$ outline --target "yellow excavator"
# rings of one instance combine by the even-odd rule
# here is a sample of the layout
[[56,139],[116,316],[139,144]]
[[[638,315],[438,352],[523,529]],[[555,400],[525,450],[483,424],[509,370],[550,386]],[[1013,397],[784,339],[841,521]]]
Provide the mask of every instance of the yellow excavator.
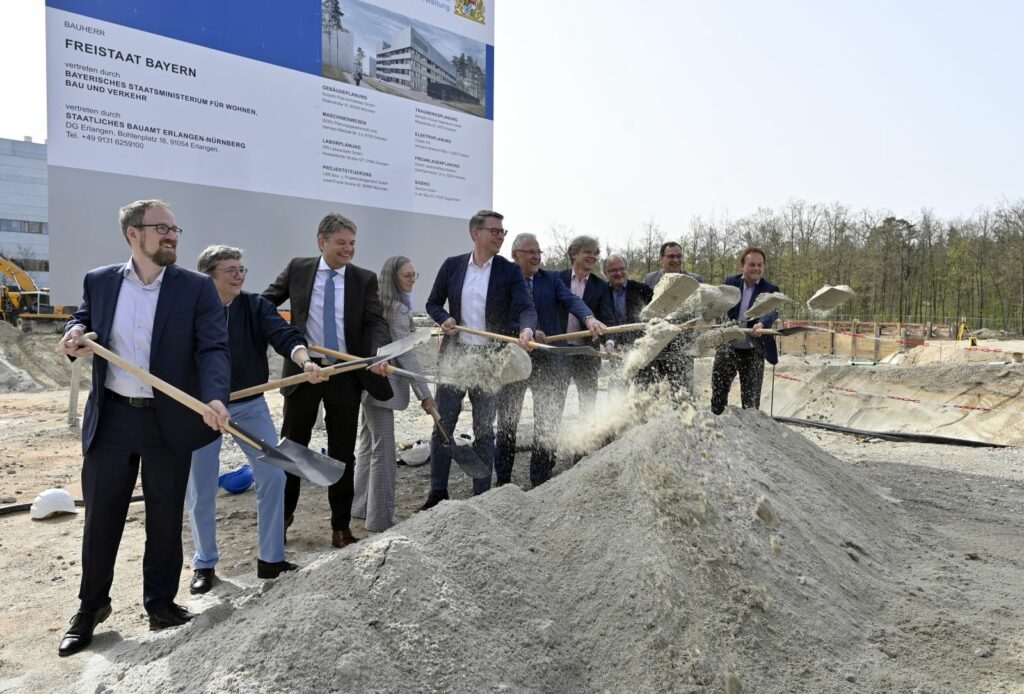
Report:
[[28,273],[10,260],[0,255],[0,275],[6,278],[0,289],[0,319],[10,323],[25,332],[31,332],[35,327],[46,328],[60,332],[73,313],[71,307],[51,305],[49,291],[38,287]]

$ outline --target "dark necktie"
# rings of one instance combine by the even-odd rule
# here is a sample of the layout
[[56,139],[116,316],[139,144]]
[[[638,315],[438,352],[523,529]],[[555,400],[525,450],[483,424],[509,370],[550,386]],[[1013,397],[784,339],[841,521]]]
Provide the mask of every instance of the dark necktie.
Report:
[[[335,270],[330,270],[329,274],[324,287],[323,318],[324,342],[324,347],[337,351],[339,347],[336,320],[336,307],[335,284],[334,279],[338,274]],[[334,363],[335,359],[329,356],[324,358],[330,363]]]

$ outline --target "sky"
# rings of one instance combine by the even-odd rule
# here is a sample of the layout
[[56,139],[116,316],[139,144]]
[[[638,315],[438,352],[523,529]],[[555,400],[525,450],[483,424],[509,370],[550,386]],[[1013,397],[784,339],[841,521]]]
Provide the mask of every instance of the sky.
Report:
[[[1024,91],[1019,88],[1024,46],[1017,33],[1024,22],[1024,4],[1010,1],[882,0],[750,0],[710,1],[670,0],[635,3],[591,1],[488,0],[496,31],[494,203],[513,232],[532,231],[544,237],[552,226],[593,235],[614,246],[640,236],[643,223],[654,219],[668,236],[684,236],[693,217],[733,219],[795,200],[887,211],[910,218],[926,207],[941,217],[968,216],[979,208],[1024,197]],[[44,0],[4,0],[0,3],[1,137],[45,139]]]

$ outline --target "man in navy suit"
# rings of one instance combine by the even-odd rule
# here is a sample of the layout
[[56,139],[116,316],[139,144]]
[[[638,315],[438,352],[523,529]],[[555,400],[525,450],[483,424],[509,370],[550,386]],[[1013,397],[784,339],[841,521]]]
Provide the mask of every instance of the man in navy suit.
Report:
[[[495,462],[496,483],[500,485],[510,482],[516,449],[516,434],[526,389],[530,387],[533,397],[533,445],[530,462],[530,478],[533,486],[538,486],[549,479],[554,465],[555,436],[561,421],[568,382],[569,358],[535,350],[531,355],[533,368],[529,379],[505,385],[499,393],[497,447]],[[540,341],[563,332],[560,310],[570,312],[597,340],[606,326],[594,317],[593,313],[580,298],[572,294],[555,271],[541,269],[542,252],[535,234],[522,233],[515,238],[512,245],[513,260],[522,270],[532,297],[537,316],[538,329],[536,336]]]
[[[626,260],[620,255],[613,254],[606,259],[604,268],[608,281],[616,324],[620,325],[641,322],[640,314],[642,310],[653,298],[653,289],[644,283],[629,279]],[[620,344],[632,343],[641,335],[638,333],[622,333],[616,341]]]
[[[560,273],[559,277],[575,296],[580,297],[600,322],[606,325],[615,325],[614,309],[607,282],[592,272],[600,255],[598,239],[581,234],[572,240],[567,250],[572,266]],[[600,358],[580,355],[571,357],[570,368],[570,378],[576,385],[581,416],[585,416],[593,410],[596,400],[598,375],[601,363]],[[559,310],[564,332],[576,332],[582,329],[582,324],[560,305]],[[569,341],[568,344],[582,344],[582,341]]]
[[778,316],[777,310],[755,320],[747,320],[747,311],[761,293],[779,291],[777,286],[764,279],[765,254],[762,249],[752,246],[745,249],[741,255],[742,273],[726,278],[725,283],[741,289],[741,301],[726,314],[730,319],[738,321],[740,328],[750,328],[750,335],[744,340],[720,346],[716,351],[712,373],[712,413],[721,414],[726,407],[732,382],[739,374],[742,408],[759,408],[765,360],[774,365],[778,362],[777,350],[774,336],[760,334],[761,329],[770,328]]
[[144,603],[152,630],[182,625],[194,616],[174,602],[182,567],[182,515],[192,451],[212,441],[228,418],[230,370],[224,314],[211,278],[176,266],[176,247],[181,232],[169,207],[157,199],[131,203],[120,210],[120,228],[132,251],[129,262],[94,269],[85,276],[83,301],[69,322],[59,348],[72,358],[90,355],[92,349],[77,346],[77,338],[87,331],[97,333],[96,341],[142,369],[208,404],[202,417],[102,358],[93,358],[92,386],[85,410],[82,432],[83,454],[82,484],[86,510],[82,555],[81,605],[58,649],[60,657],[77,653],[91,644],[94,628],[111,614],[110,595],[116,556],[141,462],[146,522],[146,541],[143,561]]
[[[473,252],[447,258],[440,268],[426,303],[427,312],[440,326],[444,334],[440,350],[439,361],[457,360],[461,355],[476,351],[495,350],[494,344],[486,339],[456,331],[456,325],[518,337],[520,345],[527,350],[537,326],[537,317],[522,273],[518,266],[498,254],[508,231],[503,227],[503,214],[481,209],[469,220],[469,229],[473,244]],[[491,465],[495,456],[494,435],[497,396],[472,387],[468,392],[472,407],[475,452],[485,464]],[[431,488],[428,498],[420,510],[426,510],[446,499],[451,457],[442,444],[442,436],[435,425],[431,441]],[[467,390],[454,385],[437,385],[435,397],[443,428],[450,434],[455,427]],[[491,487],[491,478],[473,479],[473,493],[479,495]]]

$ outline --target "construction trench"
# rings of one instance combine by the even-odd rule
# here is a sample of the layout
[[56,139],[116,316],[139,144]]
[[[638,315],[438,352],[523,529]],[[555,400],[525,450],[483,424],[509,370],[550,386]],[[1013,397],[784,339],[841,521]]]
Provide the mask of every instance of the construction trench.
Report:
[[[851,365],[848,358],[786,354],[774,372],[766,367],[761,412],[730,409],[717,418],[708,412],[710,358],[697,359],[695,400],[677,407],[662,393],[601,394],[594,418],[582,422],[571,389],[563,429],[586,453],[573,467],[560,461],[550,482],[526,492],[527,455],[518,455],[513,483],[471,499],[467,477],[453,469],[450,502],[413,516],[428,487],[429,467],[399,467],[398,510],[403,522],[383,534],[356,532],[362,541],[342,551],[327,551],[326,495],[304,493],[287,552],[303,569],[273,582],[255,579],[255,502],[251,494],[218,497],[222,582],[210,593],[186,601],[201,616],[188,627],[157,634],[146,633],[141,604],[141,504],[133,505],[115,577],[114,613],[84,658],[57,660],[52,651],[76,596],[82,515],[36,522],[21,514],[0,518],[4,614],[0,619],[0,691],[68,691],[637,692],[1024,692],[1024,621],[1020,601],[1024,472],[1019,461],[1022,367],[1010,358],[1018,343],[987,343],[986,360],[973,362],[950,343],[915,348],[889,364]],[[8,503],[27,501],[45,486],[64,486],[80,497],[78,437],[66,425],[68,362],[52,351],[53,337],[5,332],[0,341],[0,418],[6,425],[0,495]],[[1003,446],[985,449],[898,442],[786,426],[768,414],[870,431],[930,434]],[[396,421],[400,443],[428,436],[430,417],[407,410]],[[519,435],[528,444],[533,414],[528,396]],[[225,447],[224,470],[239,465],[242,454],[234,445]],[[185,556],[191,555],[191,536],[185,524]],[[281,399],[268,397],[277,418]],[[587,441],[608,443],[587,451]]]

